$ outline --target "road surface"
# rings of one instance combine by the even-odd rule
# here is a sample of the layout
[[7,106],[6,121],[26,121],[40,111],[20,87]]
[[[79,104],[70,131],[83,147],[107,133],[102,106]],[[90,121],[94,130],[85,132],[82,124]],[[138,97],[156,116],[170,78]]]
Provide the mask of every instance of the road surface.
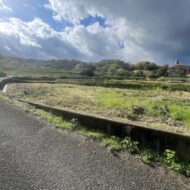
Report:
[[161,167],[153,168],[144,164],[136,158],[127,154],[123,154],[126,158],[119,158],[113,155],[105,148],[96,143],[74,133],[69,133],[58,130],[30,114],[20,110],[0,99],[0,189],[3,190],[75,190],[102,190],[110,190],[112,189],[119,190],[183,190],[190,189],[188,185],[189,180],[183,177]]

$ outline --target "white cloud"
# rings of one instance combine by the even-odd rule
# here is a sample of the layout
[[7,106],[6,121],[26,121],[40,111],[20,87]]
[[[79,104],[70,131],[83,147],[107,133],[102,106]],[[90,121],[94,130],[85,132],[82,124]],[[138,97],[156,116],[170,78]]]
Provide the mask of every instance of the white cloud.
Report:
[[40,46],[37,41],[33,38],[33,34],[34,35],[32,31],[33,30],[35,31],[33,27],[30,27],[37,22],[39,21],[37,20],[32,21],[34,22],[25,23],[18,19],[14,18],[10,18],[9,21],[5,21],[1,20],[0,23],[0,33],[3,35],[14,37],[18,39],[22,45],[27,46],[40,47]]
[[[73,58],[83,58],[75,47],[67,41],[66,37],[66,33],[61,32],[57,32],[47,24],[41,20],[37,18],[30,22],[25,22],[19,19],[15,18],[11,18],[7,20],[0,20],[0,52],[5,54],[17,56],[25,57],[29,57],[42,59],[61,58],[67,58],[71,59],[73,55]],[[12,50],[10,53],[10,49]],[[4,47],[10,47],[9,48]]]
[[12,9],[5,4],[7,3],[3,1],[5,0],[0,0],[0,11],[3,11],[12,12]]
[[[49,0],[49,4],[48,6],[54,13],[54,18],[58,20],[67,20],[75,25],[79,25],[80,21],[89,15],[93,16],[97,15],[105,18],[107,23],[112,26],[107,35],[120,39],[126,46],[119,52],[121,55],[121,59],[128,57],[127,59],[131,59],[133,52],[138,51],[138,55],[132,57],[133,60],[137,60],[137,57],[159,61],[168,61],[170,58],[173,59],[184,57],[189,57],[190,52],[189,48],[190,38],[189,34],[190,30],[190,14],[189,10],[190,4],[189,0],[180,1],[178,0],[162,0],[158,1],[146,0],[94,0]],[[111,55],[116,54],[113,51]],[[107,40],[110,37],[106,37]],[[110,47],[111,49],[114,44]]]
[[[106,27],[101,26],[98,22],[86,27],[79,24],[72,27],[67,27],[64,31],[60,32],[55,31],[55,30],[38,18],[36,18],[30,22],[25,22],[19,19],[15,18],[11,18],[7,20],[0,20],[0,38],[2,39],[2,43],[0,45],[0,50],[10,54],[11,50],[14,55],[25,57],[34,57],[42,59],[57,58],[74,59],[78,59],[94,61],[105,59],[114,58],[135,61],[134,55],[138,48],[139,56],[143,57],[145,54],[143,50],[139,48],[133,43],[127,43],[128,39],[133,38],[135,34],[128,29],[128,33],[125,33],[119,29],[124,25],[123,20],[117,21],[117,25]],[[118,42],[122,40],[125,46],[121,50],[118,46]],[[10,47],[8,48],[3,48],[4,47]]]
[[[142,48],[142,39],[144,34],[142,28],[136,28],[124,17],[119,14],[124,11],[123,7],[124,0],[120,0],[120,2],[110,1],[105,1],[103,2],[99,0],[95,1],[89,0],[64,0],[66,1],[58,0],[49,0],[48,8],[54,12],[54,18],[61,21],[61,19],[66,20],[74,24],[74,27],[69,29],[68,35],[67,37],[74,47],[78,48],[80,46],[79,51],[88,59],[94,60],[114,58],[121,59],[134,62],[143,59],[149,59],[155,61],[155,58],[147,51]],[[106,18],[106,24],[110,27],[103,27],[96,23],[85,28],[85,27],[80,25],[80,21],[89,15],[94,16],[101,16]],[[124,45],[121,49],[119,46],[120,42]],[[112,9],[114,10],[112,13]]]
[[[130,61],[135,62],[144,59],[148,59],[156,62],[156,58],[143,48],[143,39],[145,34],[143,28],[139,27],[137,28],[125,18],[125,0],[113,1],[104,0],[106,1],[95,0],[97,1],[89,0],[49,0],[49,4],[45,6],[54,12],[54,18],[59,21],[66,20],[74,24],[74,27],[68,29],[68,34],[67,38],[69,39],[73,46],[77,48],[80,47],[79,51],[88,59],[94,60],[114,58],[118,59],[122,59],[126,61]],[[93,16],[100,16],[106,19],[105,20],[107,27],[103,27],[96,23],[87,27],[81,26],[80,21],[90,15]],[[122,43],[122,47],[119,46],[119,43]]]
[[60,20],[64,19],[73,23],[78,23],[80,20],[81,19],[87,16],[88,12],[88,11],[83,3],[79,0],[75,0],[67,1],[69,0],[64,1],[56,0],[50,0],[48,5],[45,5],[45,7],[51,9],[53,12],[54,10],[54,16],[53,16],[55,20]]

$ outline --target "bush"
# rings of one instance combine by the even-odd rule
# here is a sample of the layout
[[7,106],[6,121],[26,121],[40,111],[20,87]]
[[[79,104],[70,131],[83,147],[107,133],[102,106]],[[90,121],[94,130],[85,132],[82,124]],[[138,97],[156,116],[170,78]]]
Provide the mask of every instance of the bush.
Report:
[[139,143],[137,142],[132,141],[130,137],[127,137],[121,141],[122,148],[123,150],[127,150],[131,153],[135,154],[139,153],[139,146],[138,148]]
[[155,77],[155,75],[154,71],[150,71],[147,70],[143,71],[143,73],[144,77],[149,78]]
[[138,77],[142,77],[143,75],[143,71],[141,70],[134,70],[132,73],[132,75]]
[[158,65],[154,63],[152,63],[148,61],[143,61],[139,62],[133,65],[134,68],[138,70],[147,70],[151,71],[152,70],[156,70],[158,67]]
[[86,69],[82,71],[81,72],[80,74],[84,76],[93,77],[94,75],[94,71],[90,69]]
[[175,171],[179,171],[178,172],[182,170],[182,166],[179,162],[178,164],[178,157],[176,156],[176,152],[168,149],[166,149],[163,154],[162,159],[163,159],[163,163],[170,168]]
[[122,77],[130,76],[131,73],[128,71],[124,69],[121,68],[116,71],[116,75]]

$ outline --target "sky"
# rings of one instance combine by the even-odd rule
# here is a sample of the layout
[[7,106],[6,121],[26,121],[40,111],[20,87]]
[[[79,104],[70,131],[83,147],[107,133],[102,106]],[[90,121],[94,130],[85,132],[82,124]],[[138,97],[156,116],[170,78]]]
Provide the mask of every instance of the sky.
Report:
[[149,0],[58,0],[0,0],[0,54],[5,55],[28,58],[45,59],[76,59],[95,62],[104,59],[118,59],[133,63],[140,61],[147,60],[161,64],[173,64],[177,58],[184,64],[190,64],[190,0],[161,0],[157,1]]

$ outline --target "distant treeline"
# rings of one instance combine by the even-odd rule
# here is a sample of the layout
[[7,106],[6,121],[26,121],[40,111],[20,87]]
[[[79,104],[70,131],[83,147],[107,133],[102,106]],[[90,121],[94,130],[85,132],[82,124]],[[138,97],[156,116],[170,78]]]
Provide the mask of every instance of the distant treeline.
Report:
[[[82,61],[74,60],[50,60],[46,61],[42,60],[28,59],[16,58],[4,56],[0,56],[0,71],[3,71],[3,68],[22,68],[31,69],[29,68],[36,69],[55,69],[72,72],[74,73],[78,73],[84,76],[93,77],[93,76],[110,77],[122,77],[120,78],[135,77],[155,78],[159,77],[171,75],[168,65],[161,66],[157,64],[152,62],[146,61],[139,62],[135,64],[127,63],[123,61],[119,60],[103,60],[99,62],[95,63],[86,62]],[[184,75],[182,72],[180,75]]]

